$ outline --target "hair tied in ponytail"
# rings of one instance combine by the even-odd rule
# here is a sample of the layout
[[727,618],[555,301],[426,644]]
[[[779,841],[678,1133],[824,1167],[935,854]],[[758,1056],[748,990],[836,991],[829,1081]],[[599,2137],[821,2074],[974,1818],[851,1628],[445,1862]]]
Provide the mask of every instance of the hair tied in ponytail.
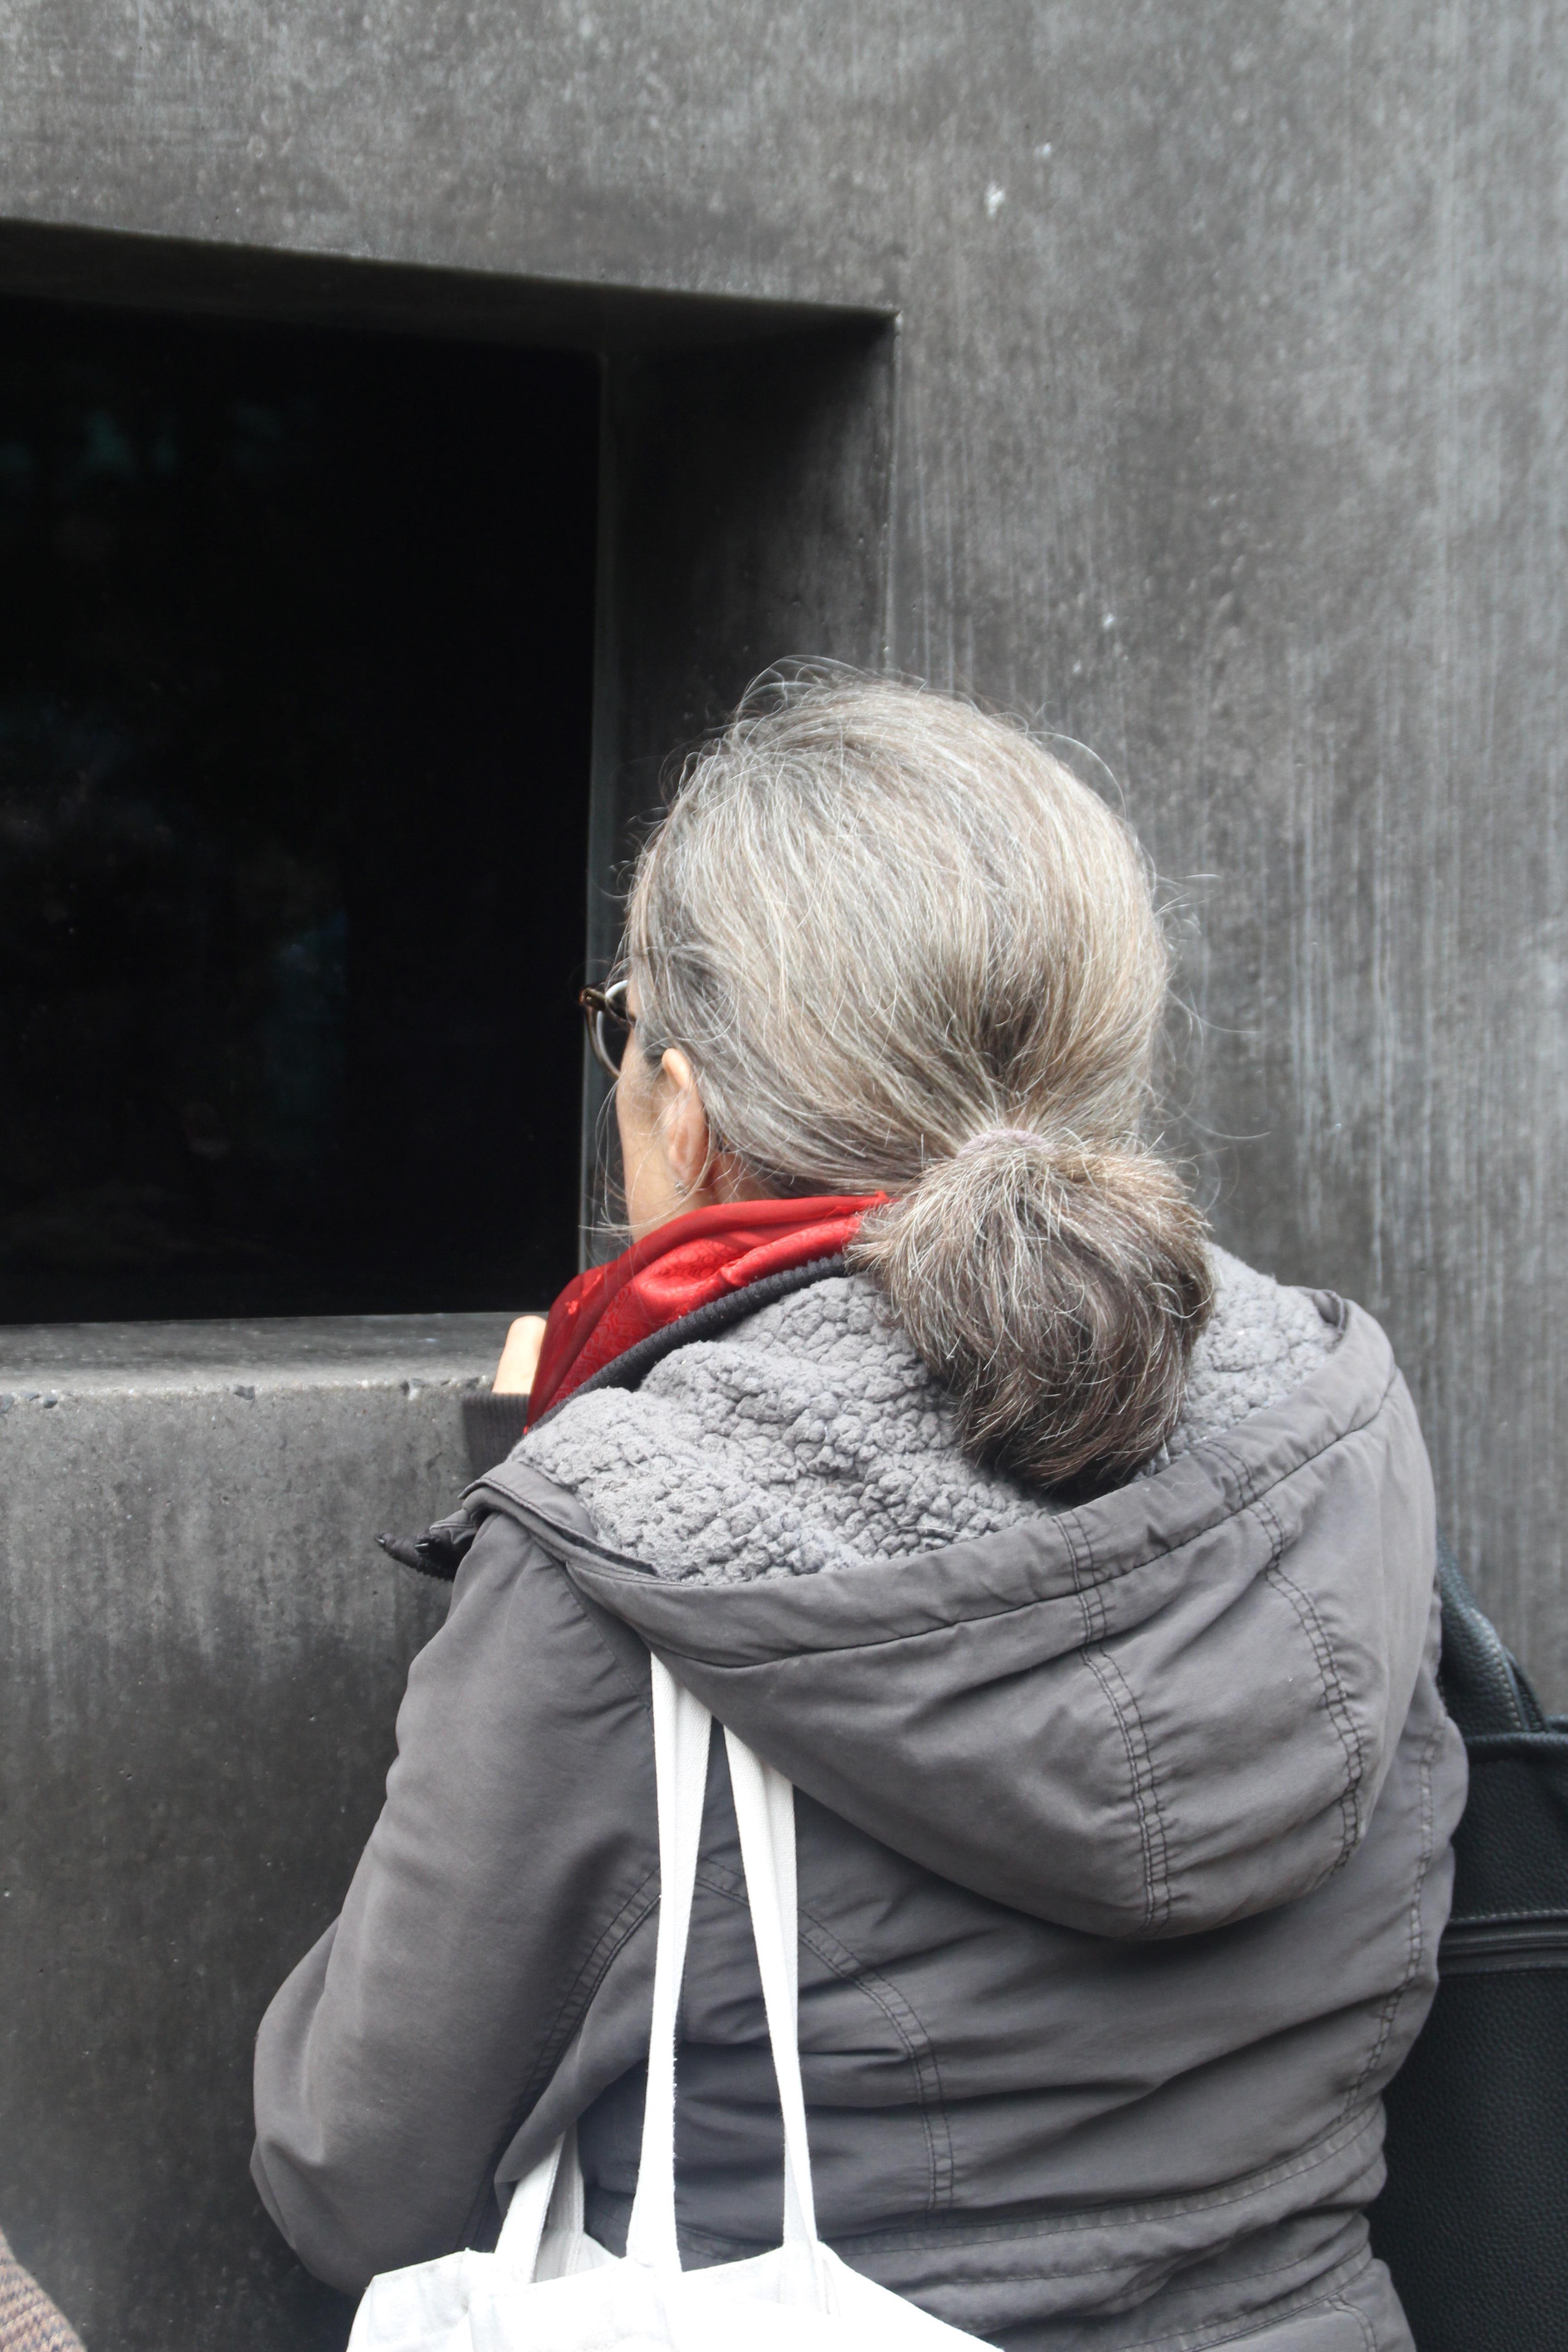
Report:
[[1131,1139],[1122,1146],[1063,1154],[987,1150],[932,1162],[914,1184],[867,1216],[847,1255],[851,1266],[875,1279],[924,1362],[951,1386],[965,1449],[1049,1488],[1102,1485],[1128,1475],[1157,1451],[1177,1417],[1190,1350],[1212,1307],[1212,1283],[1203,1222],[1173,1168]]

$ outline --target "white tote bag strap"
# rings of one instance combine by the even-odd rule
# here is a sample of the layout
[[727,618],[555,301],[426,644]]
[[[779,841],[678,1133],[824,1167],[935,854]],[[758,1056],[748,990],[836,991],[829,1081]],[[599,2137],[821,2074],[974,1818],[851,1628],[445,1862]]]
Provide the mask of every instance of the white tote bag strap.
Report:
[[725,1738],[750,1906],[784,2123],[784,2242],[786,2248],[816,2246],[816,2228],[798,2042],[798,1923],[794,1788],[791,1782],[726,1728]]
[[537,2276],[541,2248],[547,2231],[563,2232],[574,2238],[582,2235],[585,2222],[584,2186],[578,2151],[575,2124],[514,2188],[506,2210],[496,2247],[496,2253],[531,2280]]
[[679,2013],[706,1786],[712,1717],[700,1701],[682,1687],[655,1654],[651,1660],[661,1891],[658,1930],[647,2092],[639,2172],[627,2232],[626,2257],[656,2271],[679,2272],[675,2207],[675,2054]]
[[[679,2272],[675,2197],[675,2049],[705,1795],[712,1717],[654,1655],[651,1662],[661,1882],[647,2093],[639,2172],[626,2240],[627,2258],[657,2271]],[[827,2308],[831,2298],[818,2252],[798,2042],[798,1927],[794,1788],[729,1731],[725,1732],[738,1828],[784,2124],[784,2298]]]
[[[495,2251],[531,2280],[536,2267],[539,2249],[562,2167],[565,2141],[560,2141],[514,2188],[504,2216]],[[576,2163],[574,2143],[571,2154],[574,2170]]]

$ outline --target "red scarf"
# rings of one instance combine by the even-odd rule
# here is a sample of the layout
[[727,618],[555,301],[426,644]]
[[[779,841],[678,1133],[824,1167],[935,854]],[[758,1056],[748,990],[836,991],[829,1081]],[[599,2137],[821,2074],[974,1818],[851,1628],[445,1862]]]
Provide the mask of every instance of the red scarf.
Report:
[[551,1308],[529,1399],[528,1426],[609,1362],[640,1341],[695,1310],[770,1275],[797,1268],[841,1252],[858,1229],[863,1215],[888,1197],[879,1194],[718,1203],[664,1223],[606,1265],[591,1268],[566,1286]]

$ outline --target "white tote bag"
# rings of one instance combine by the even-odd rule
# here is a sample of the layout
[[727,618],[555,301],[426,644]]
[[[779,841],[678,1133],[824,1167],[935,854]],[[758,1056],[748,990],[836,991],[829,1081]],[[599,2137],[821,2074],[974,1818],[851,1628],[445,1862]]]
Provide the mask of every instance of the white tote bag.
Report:
[[784,2203],[781,2247],[742,2262],[683,2273],[677,2241],[674,2170],[675,2057],[679,2002],[689,1928],[712,1717],[655,1657],[652,1664],[661,1886],[646,2108],[639,2172],[624,2258],[617,2259],[586,2235],[574,2134],[571,2134],[514,2189],[494,2253],[468,2251],[374,2278],[360,2305],[348,2352],[937,2352],[980,2345],[849,2268],[816,2235],[797,2036],[797,1927],[793,1786],[727,1731],[730,1769],[784,2129]]

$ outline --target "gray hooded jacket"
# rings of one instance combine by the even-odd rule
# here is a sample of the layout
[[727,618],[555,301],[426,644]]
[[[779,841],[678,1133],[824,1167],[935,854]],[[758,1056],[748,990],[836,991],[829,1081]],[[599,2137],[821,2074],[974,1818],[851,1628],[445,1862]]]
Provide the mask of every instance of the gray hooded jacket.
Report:
[[[1217,1317],[1199,1347],[1181,1425],[1163,1455],[1121,1489],[1068,1509],[963,1459],[947,1401],[863,1283],[828,1269],[716,1335],[677,1334],[634,1392],[604,1384],[563,1405],[467,1498],[450,1618],[412,1668],[385,1806],[337,1922],[276,1996],[258,2040],[256,2179],[271,2213],[309,2265],[341,2286],[474,2240],[504,2187],[577,2117],[594,2233],[619,2247],[635,2183],[658,1891],[647,1650],[796,1783],[801,1895],[801,2035],[820,2222],[846,2259],[954,2324],[1017,2352],[1248,2344],[1258,2352],[1409,2352],[1410,2339],[1363,2220],[1382,2179],[1382,2093],[1431,2001],[1465,1763],[1436,1693],[1433,1494],[1413,1406],[1380,1328],[1357,1308],[1278,1287],[1222,1258]],[[729,2260],[777,2242],[782,2145],[721,1743],[715,1741],[681,2030],[678,2166],[687,2258]]]

